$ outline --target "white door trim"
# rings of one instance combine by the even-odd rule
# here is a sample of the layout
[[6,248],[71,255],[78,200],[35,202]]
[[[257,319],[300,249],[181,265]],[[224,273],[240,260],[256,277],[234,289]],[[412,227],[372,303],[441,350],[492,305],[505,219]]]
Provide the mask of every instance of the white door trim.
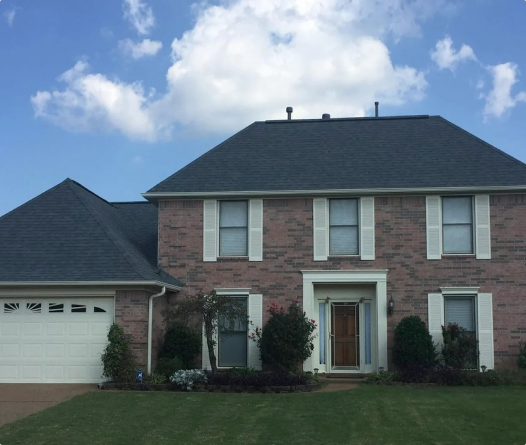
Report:
[[[373,335],[374,346],[372,349],[373,358],[373,363],[376,363],[376,370],[381,367],[385,370],[388,370],[387,353],[387,288],[386,286],[388,270],[384,269],[382,270],[348,270],[326,271],[302,271],[303,277],[303,308],[308,318],[319,321],[319,312],[314,295],[314,288],[315,284],[374,284],[376,291],[376,299],[375,303],[376,314],[370,314],[376,318],[376,336]],[[312,372],[315,368],[319,368],[319,360],[316,356],[317,346],[308,360],[304,364],[304,370]]]

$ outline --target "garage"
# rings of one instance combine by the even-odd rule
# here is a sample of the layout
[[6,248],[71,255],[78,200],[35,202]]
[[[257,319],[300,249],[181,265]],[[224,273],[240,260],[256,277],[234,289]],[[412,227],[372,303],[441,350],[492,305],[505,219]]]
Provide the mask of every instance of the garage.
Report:
[[26,298],[0,298],[0,383],[95,383],[103,381],[101,355],[107,342],[107,332],[114,319],[114,298]]

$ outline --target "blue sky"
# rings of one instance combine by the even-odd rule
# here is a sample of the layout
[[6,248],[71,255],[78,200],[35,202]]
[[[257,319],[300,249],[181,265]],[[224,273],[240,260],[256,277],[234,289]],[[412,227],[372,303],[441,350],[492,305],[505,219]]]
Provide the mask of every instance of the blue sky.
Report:
[[0,216],[69,177],[110,201],[139,200],[141,194],[252,121],[285,117],[285,106],[294,106],[294,118],[315,118],[326,112],[335,117],[370,115],[378,99],[381,115],[439,114],[526,163],[526,124],[526,32],[526,2],[522,0],[433,0],[237,0],[194,3],[177,0],[93,0],[86,2],[59,0],[0,0]]

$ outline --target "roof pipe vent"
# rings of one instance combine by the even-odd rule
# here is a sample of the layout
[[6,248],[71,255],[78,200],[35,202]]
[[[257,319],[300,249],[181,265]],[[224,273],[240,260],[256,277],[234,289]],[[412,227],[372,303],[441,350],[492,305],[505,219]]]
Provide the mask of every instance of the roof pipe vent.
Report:
[[293,108],[289,106],[289,107],[286,108],[287,116],[288,116],[288,120],[291,120],[292,117],[291,117],[293,110]]
[[375,117],[379,117],[379,103],[377,100],[375,103]]
[[322,115],[322,119],[325,120],[329,120],[330,118],[330,114],[325,113]]

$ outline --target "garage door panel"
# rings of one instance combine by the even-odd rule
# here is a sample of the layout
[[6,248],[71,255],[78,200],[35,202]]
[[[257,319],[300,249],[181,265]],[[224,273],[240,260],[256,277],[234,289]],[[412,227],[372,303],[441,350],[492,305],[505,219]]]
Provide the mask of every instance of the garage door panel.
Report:
[[0,299],[0,383],[6,382],[93,383],[103,381],[102,375],[103,367],[100,359],[107,342],[107,334],[113,320],[113,298],[84,298],[66,299],[62,298],[36,299]]

